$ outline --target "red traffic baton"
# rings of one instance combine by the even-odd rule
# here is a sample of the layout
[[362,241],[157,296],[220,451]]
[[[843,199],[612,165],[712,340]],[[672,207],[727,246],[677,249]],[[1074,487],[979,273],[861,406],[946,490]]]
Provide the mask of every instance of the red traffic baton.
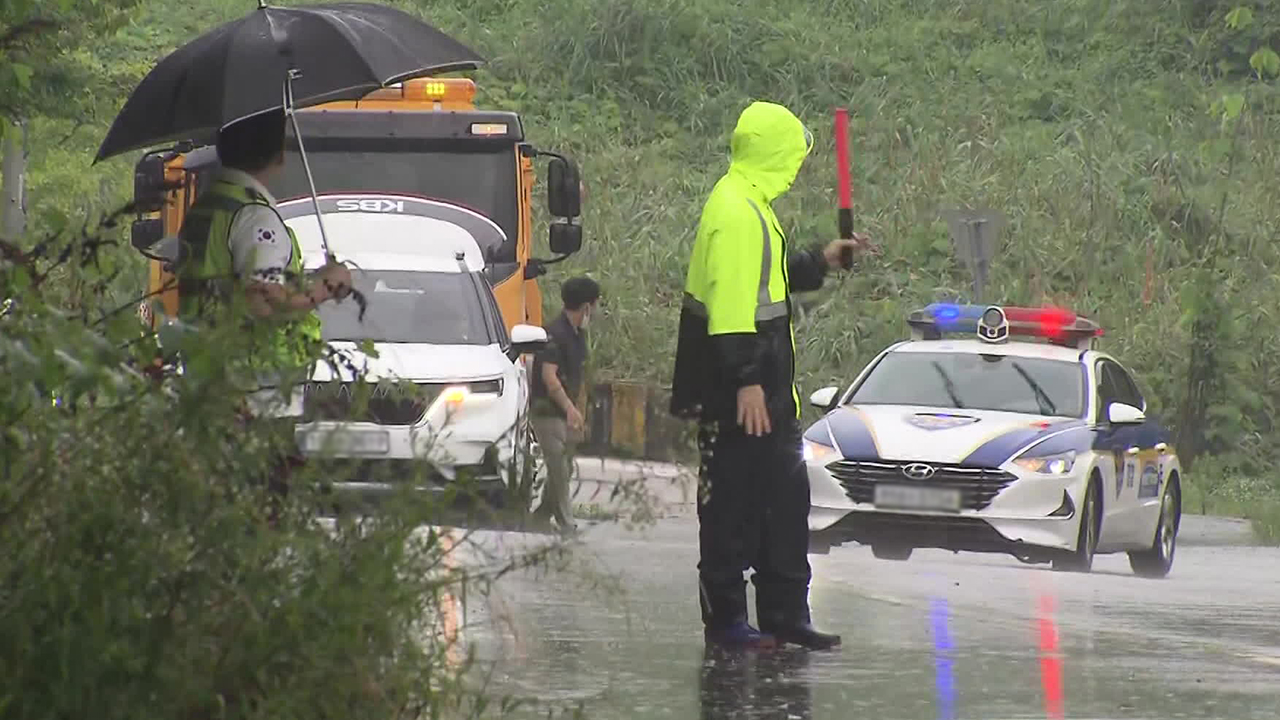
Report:
[[[851,185],[848,136],[848,113],[846,108],[836,108],[834,117],[839,199],[838,220],[839,238],[850,240],[853,236],[853,223],[851,203]],[[853,267],[853,253],[851,247],[843,247],[841,257],[842,266],[847,270]]]

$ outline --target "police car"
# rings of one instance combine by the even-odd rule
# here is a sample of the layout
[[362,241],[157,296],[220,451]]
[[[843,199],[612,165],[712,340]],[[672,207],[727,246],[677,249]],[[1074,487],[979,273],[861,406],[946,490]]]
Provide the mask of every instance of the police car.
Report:
[[873,359],[847,388],[824,387],[809,398],[826,415],[806,430],[802,446],[811,484],[811,548],[817,553],[848,540],[870,545],[877,558],[906,560],[915,548],[1008,553],[1027,563],[1051,563],[1055,569],[1089,572],[1095,554],[1126,552],[1136,575],[1163,578],[1171,569],[1180,517],[1182,471],[1167,430],[1145,415],[1146,403],[1128,371],[1113,357],[1095,348],[1103,329],[1089,319],[1061,309],[935,304],[909,314],[912,339],[890,346]]

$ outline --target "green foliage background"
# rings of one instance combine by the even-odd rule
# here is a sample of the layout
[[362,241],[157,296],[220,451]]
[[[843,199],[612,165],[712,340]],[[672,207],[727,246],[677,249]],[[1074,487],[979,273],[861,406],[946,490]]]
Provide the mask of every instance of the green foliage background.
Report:
[[[1195,443],[1206,453],[1188,500],[1204,509],[1251,506],[1274,490],[1279,431],[1272,419],[1280,394],[1275,242],[1280,211],[1276,70],[1280,70],[1280,0],[799,0],[606,0],[399,0],[491,58],[478,78],[483,105],[521,111],[533,142],[570,152],[581,162],[588,187],[585,248],[547,279],[588,271],[605,284],[608,316],[594,331],[600,378],[667,383],[683,272],[702,199],[727,163],[727,138],[739,111],[753,98],[786,103],[815,131],[819,143],[792,191],[776,204],[794,243],[835,236],[832,107],[850,107],[857,223],[881,241],[885,255],[806,299],[798,330],[801,390],[847,380],[879,349],[902,336],[906,311],[931,300],[966,296],[970,278],[953,258],[939,209],[980,205],[1003,210],[1009,221],[988,294],[1007,303],[1057,302],[1098,318],[1108,332],[1103,344],[1133,368],[1154,412],[1176,426],[1196,426]],[[64,2],[59,12],[88,14],[105,39],[86,43],[82,32],[59,34],[60,60],[22,82],[10,61],[0,73],[31,96],[33,234],[79,221],[128,195],[132,157],[90,166],[91,153],[133,82],[164,52],[218,22],[252,10],[251,0]],[[141,285],[141,261],[120,250],[120,293]]]

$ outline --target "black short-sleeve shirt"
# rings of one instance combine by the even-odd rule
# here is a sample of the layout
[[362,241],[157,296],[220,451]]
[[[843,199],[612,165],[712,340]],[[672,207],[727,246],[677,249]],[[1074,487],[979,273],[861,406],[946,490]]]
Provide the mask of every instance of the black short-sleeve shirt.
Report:
[[586,330],[575,329],[565,314],[561,313],[551,324],[545,327],[548,337],[548,344],[535,358],[532,381],[532,411],[538,414],[564,417],[565,413],[550,397],[542,378],[543,364],[549,362],[557,365],[557,377],[571,400],[577,401],[582,385],[587,352]]

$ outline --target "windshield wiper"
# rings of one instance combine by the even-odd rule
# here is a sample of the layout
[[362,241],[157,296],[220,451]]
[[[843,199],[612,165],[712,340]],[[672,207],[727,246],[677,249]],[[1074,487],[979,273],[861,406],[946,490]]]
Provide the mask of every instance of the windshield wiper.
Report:
[[1045,391],[1030,375],[1020,364],[1015,361],[1011,361],[1011,365],[1022,377],[1031,388],[1034,393],[1042,415],[1057,415],[1056,406]]
[[956,391],[956,387],[953,381],[944,370],[939,362],[935,360],[931,362],[937,372],[941,377],[943,381],[945,389],[953,402],[955,408],[964,409],[965,405],[961,402]]

